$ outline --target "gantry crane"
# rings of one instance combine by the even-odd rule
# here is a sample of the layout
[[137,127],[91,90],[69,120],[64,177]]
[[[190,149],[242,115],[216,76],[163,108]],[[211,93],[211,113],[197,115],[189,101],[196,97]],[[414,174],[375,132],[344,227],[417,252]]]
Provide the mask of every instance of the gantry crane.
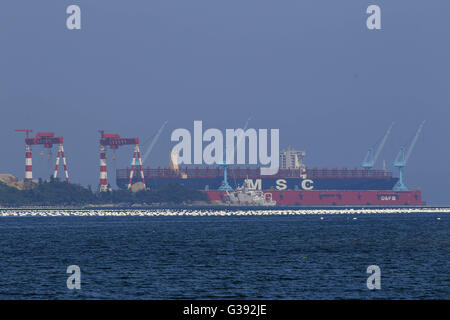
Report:
[[142,161],[140,153],[139,144],[139,138],[122,138],[117,134],[105,134],[103,130],[99,130],[100,135],[101,133],[100,146],[100,192],[104,192],[110,190],[108,186],[107,173],[106,150],[107,146],[108,147],[113,150],[117,150],[120,146],[129,145],[134,145],[134,151],[131,165],[131,169],[129,179],[128,190],[131,186],[134,173],[136,161],[136,155],[138,159],[141,178],[145,187],[145,180],[143,170]]
[[408,189],[405,184],[403,180],[403,171],[412,152],[424,125],[425,121],[423,121],[420,125],[415,135],[412,140],[406,153],[405,152],[405,146],[402,146],[393,164],[393,166],[399,169],[399,180],[394,188],[394,190],[399,191],[408,191]]
[[388,129],[383,137],[376,150],[375,155],[374,152],[374,148],[369,148],[368,152],[367,152],[366,156],[361,164],[361,167],[369,170],[373,168],[385,144],[389,136],[391,131],[394,124],[394,122],[393,122]]
[[58,145],[58,150],[55,169],[53,174],[53,178],[56,179],[58,173],[60,158],[63,158],[63,163],[66,181],[69,182],[69,178],[66,159],[63,144],[63,137],[55,137],[55,134],[52,132],[38,132],[34,138],[30,138],[30,133],[34,131],[31,129],[16,129],[17,132],[26,132],[25,145],[26,152],[25,155],[25,180],[32,181],[33,177],[32,162],[32,156],[31,145],[41,145],[45,148],[51,149],[54,145]]

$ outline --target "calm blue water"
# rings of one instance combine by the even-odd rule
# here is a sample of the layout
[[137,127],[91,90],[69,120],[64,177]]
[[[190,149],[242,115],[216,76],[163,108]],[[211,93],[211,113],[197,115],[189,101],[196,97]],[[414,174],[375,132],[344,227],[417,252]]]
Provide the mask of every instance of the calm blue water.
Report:
[[[357,215],[358,220],[353,220],[354,215],[326,216],[289,216],[201,217],[0,217],[0,299],[196,299],[334,299],[339,298],[450,299],[450,215],[442,214]],[[374,264],[381,267],[381,290],[371,291],[366,288],[366,267]],[[68,290],[66,268],[74,264],[81,267],[81,290]]]

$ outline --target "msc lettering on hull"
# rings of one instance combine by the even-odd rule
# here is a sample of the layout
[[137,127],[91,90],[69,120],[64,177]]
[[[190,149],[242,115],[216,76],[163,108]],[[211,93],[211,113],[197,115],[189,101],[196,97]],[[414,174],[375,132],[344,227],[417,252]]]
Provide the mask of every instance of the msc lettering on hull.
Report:
[[[284,190],[293,189],[288,187],[288,183],[286,179],[278,179],[275,181],[275,185],[264,189],[269,189],[272,187],[277,190],[280,191]],[[262,190],[262,179],[245,179],[244,181],[249,187],[249,188],[257,190]],[[314,188],[314,181],[310,179],[302,179],[304,180],[300,180],[300,185],[302,190],[313,190]]]

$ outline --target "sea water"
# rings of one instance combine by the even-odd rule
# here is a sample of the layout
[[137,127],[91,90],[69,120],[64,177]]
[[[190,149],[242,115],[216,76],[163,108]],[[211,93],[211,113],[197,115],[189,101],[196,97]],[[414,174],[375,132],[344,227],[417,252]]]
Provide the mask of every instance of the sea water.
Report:
[[[450,299],[450,214],[448,209],[402,211],[375,209],[371,211],[355,212],[292,210],[147,210],[130,208],[118,210],[32,210],[6,209],[0,210],[0,299]],[[380,267],[380,289],[369,290],[367,268],[373,265]],[[74,265],[80,268],[80,289],[69,289],[67,267]]]

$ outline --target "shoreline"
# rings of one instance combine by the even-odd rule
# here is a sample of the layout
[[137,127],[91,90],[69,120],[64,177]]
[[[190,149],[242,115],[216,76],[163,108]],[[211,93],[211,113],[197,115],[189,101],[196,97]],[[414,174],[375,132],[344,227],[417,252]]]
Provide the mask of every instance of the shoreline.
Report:
[[450,209],[450,205],[421,205],[415,206],[409,205],[387,206],[378,206],[374,205],[370,206],[356,206],[352,205],[342,206],[335,205],[325,206],[321,205],[313,206],[315,205],[301,206],[296,205],[288,206],[246,206],[221,204],[207,205],[200,204],[176,205],[169,204],[147,205],[127,205],[123,204],[117,205],[103,205],[89,204],[91,205],[71,206],[10,206],[0,206],[0,211],[5,210],[232,210],[264,210],[268,211],[287,210],[335,210],[368,210],[385,209],[389,210],[402,209],[402,210],[409,209]]

